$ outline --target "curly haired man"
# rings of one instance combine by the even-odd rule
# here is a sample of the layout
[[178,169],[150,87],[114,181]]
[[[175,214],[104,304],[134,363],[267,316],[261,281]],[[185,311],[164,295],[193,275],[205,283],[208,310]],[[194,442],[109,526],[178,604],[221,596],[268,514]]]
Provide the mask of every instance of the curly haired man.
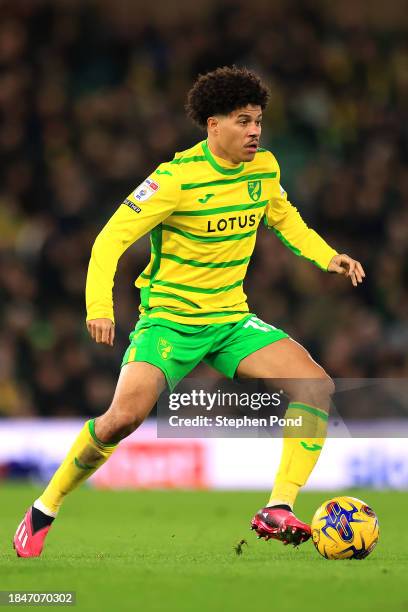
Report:
[[136,429],[148,415],[166,385],[171,391],[202,359],[227,377],[273,379],[289,398],[287,415],[302,418],[301,432],[286,428],[281,459],[269,501],[252,519],[252,528],[264,539],[272,538],[297,545],[310,538],[310,527],[293,515],[293,506],[299,490],[306,482],[318,459],[325,439],[333,383],[322,367],[315,362],[306,350],[284,332],[249,311],[243,283],[255,244],[258,225],[262,222],[294,253],[308,259],[323,270],[348,276],[355,287],[365,276],[362,265],[345,254],[339,254],[305,223],[280,184],[280,170],[274,154],[260,147],[262,115],[268,101],[268,91],[256,74],[234,66],[221,68],[199,77],[190,91],[186,108],[188,116],[206,132],[206,139],[175,155],[173,160],[161,164],[124,200],[97,237],[92,249],[86,289],[88,331],[94,341],[112,346],[115,334],[112,289],[118,260],[125,250],[143,235],[151,232],[151,255],[149,263],[136,281],[141,296],[140,315],[125,355],[112,403],[104,414],[85,423],[67,456],[42,494],[28,510],[15,535],[14,545],[20,557],[40,556],[46,536],[66,495],[89,477],[111,456],[120,441]]

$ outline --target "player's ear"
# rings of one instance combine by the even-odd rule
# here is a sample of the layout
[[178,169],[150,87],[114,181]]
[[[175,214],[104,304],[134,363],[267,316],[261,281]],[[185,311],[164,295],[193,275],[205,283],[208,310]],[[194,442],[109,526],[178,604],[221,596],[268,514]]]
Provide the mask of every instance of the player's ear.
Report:
[[219,121],[217,117],[212,116],[207,119],[207,124],[208,132],[213,134],[214,135],[218,135],[219,131]]

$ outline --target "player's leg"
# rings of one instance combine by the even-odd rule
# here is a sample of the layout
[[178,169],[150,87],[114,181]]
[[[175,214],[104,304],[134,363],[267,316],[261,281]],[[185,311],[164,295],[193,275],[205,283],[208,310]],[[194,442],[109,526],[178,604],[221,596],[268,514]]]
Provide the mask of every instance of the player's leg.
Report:
[[66,495],[90,477],[113,453],[119,441],[134,431],[143,421],[150,412],[165,386],[165,376],[158,367],[144,362],[131,362],[122,368],[112,403],[106,413],[98,418],[86,422],[61,465],[57,470],[43,493],[27,512],[15,535],[13,543],[18,555],[23,557],[40,556],[45,538],[54,519],[57,514]]
[[144,420],[152,409],[165,386],[165,378],[163,372],[153,365],[143,362],[133,362],[124,366],[121,371],[113,399],[109,408],[103,415],[86,423],[74,443],[65,459],[40,498],[40,502],[56,515],[66,494],[71,491],[88,478],[109,458],[116,448],[119,441],[126,437],[136,429]]
[[252,525],[261,537],[277,537],[287,542],[299,543],[309,536],[309,530],[305,524],[298,521],[291,512],[299,490],[307,481],[316,464],[325,440],[330,399],[334,389],[333,382],[323,369],[315,362],[304,348],[289,338],[285,338],[264,347],[245,357],[240,363],[236,374],[241,377],[272,379],[274,383],[284,390],[290,401],[285,417],[292,418],[301,417],[302,427],[288,425],[285,427],[281,460],[269,502],[253,519]]
[[[285,427],[282,457],[274,488],[268,506],[261,510],[255,518],[260,535],[299,543],[309,537],[310,531],[309,526],[297,520],[291,512],[298,490],[307,480],[316,463],[326,435],[327,414],[333,389],[333,383],[324,371],[299,344],[290,339],[286,333],[264,322],[254,315],[250,314],[234,325],[221,328],[213,345],[211,353],[207,355],[205,360],[216,369],[231,378],[237,375],[241,377],[272,379],[274,384],[285,390],[290,399],[290,403],[287,416],[302,416],[302,429]],[[271,513],[276,517],[276,521],[271,518]],[[293,535],[289,528],[294,530]]]
[[171,389],[199,363],[208,350],[212,340],[206,326],[202,326],[199,334],[195,325],[193,329],[194,334],[193,341],[187,325],[182,331],[140,320],[130,335],[131,341],[122,361],[122,368],[112,404],[104,415],[86,423],[65,459],[51,480],[45,491],[29,510],[17,530],[14,540],[14,545],[19,555],[24,557],[37,556],[41,553],[45,537],[55,516],[65,496],[93,474],[110,456],[114,451],[118,442],[137,428],[150,412],[166,384]]

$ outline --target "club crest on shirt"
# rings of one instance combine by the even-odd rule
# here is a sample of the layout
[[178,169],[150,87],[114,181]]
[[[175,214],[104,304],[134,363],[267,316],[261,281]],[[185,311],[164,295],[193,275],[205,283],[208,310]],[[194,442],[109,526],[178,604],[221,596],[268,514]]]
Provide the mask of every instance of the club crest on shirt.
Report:
[[147,200],[159,190],[159,184],[151,179],[148,178],[136,188],[132,194],[133,198],[139,202],[142,202]]
[[259,200],[261,195],[262,189],[262,185],[261,180],[256,180],[252,181],[248,181],[248,192],[251,199],[255,202]]

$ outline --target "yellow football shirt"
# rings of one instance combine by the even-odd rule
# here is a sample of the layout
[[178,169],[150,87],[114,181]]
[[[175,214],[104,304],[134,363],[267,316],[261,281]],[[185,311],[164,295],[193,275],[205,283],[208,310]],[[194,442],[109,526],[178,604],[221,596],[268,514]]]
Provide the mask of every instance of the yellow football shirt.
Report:
[[203,141],[185,151],[176,154],[173,160],[162,164],[125,199],[97,237],[92,250],[86,286],[87,320],[104,317],[114,320],[112,290],[118,259],[128,247],[147,232],[151,232],[151,257],[148,265],[136,281],[141,293],[140,313],[152,319],[159,318],[181,323],[196,324],[222,323],[238,321],[249,312],[243,286],[248,264],[255,245],[257,228],[262,220],[293,251],[326,270],[331,259],[337,253],[320,236],[306,225],[280,185],[280,172],[278,164],[271,152],[260,148],[251,162],[234,165],[214,156],[209,149],[207,142]]

